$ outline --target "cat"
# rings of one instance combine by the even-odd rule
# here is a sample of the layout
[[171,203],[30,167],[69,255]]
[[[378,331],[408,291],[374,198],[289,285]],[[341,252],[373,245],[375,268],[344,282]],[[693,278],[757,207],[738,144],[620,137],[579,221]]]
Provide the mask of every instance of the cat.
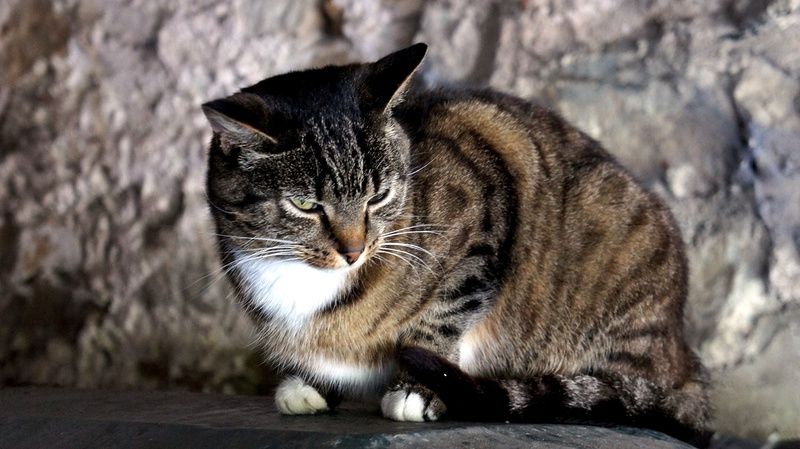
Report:
[[287,376],[275,393],[276,406],[283,414],[310,414],[331,410],[345,397],[379,397],[383,416],[398,421],[432,421],[443,418],[514,421],[583,421],[644,426],[687,437],[706,428],[709,412],[704,368],[683,338],[683,308],[687,293],[687,264],[679,231],[666,205],[638,184],[601,146],[545,107],[487,89],[425,88],[413,81],[428,46],[419,43],[371,63],[330,66],[275,76],[202,106],[213,131],[206,190],[217,231],[220,256],[240,302],[255,320],[265,356]]

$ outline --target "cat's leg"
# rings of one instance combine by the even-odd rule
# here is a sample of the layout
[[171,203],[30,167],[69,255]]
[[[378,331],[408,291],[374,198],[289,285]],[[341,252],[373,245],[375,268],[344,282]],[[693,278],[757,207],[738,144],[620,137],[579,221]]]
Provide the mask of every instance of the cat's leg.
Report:
[[[444,402],[431,390],[419,382],[405,370],[401,368],[383,396],[381,402],[381,409],[384,417],[398,421],[435,421],[444,415],[447,410]],[[459,320],[448,320],[444,322],[437,320],[421,320],[407,336],[401,340],[401,347],[413,347],[424,348],[437,354],[455,363],[458,357],[457,346],[458,338],[463,331],[458,324]]]
[[[486,259],[495,252],[480,245],[472,245],[474,254],[465,259],[457,272],[451,272],[441,280],[425,312],[412,323],[400,339],[399,344],[400,348],[422,348],[432,352],[455,364],[459,362],[459,343],[462,337],[490,308],[496,291],[485,267],[488,263]],[[442,417],[448,409],[439,396],[401,368],[382,398],[381,407],[384,417],[399,421],[435,421]]]
[[435,393],[426,387],[416,382],[406,374],[401,373],[384,394],[381,400],[381,410],[384,417],[397,421],[411,421],[415,422],[430,421],[436,421],[447,411],[444,404]]
[[[422,384],[406,371],[401,368],[393,381],[382,397],[381,408],[384,417],[398,421],[435,421],[442,417],[447,410],[445,403],[430,389]],[[402,347],[425,348],[454,363],[458,363],[458,340],[471,323],[464,317],[454,317],[450,316],[443,319],[431,319],[421,320],[410,334],[400,341]]]
[[304,380],[300,377],[296,376],[289,376],[280,383],[275,392],[275,403],[280,413],[286,415],[313,414],[330,411],[340,403],[342,398],[338,393],[332,390],[321,388],[317,388]]

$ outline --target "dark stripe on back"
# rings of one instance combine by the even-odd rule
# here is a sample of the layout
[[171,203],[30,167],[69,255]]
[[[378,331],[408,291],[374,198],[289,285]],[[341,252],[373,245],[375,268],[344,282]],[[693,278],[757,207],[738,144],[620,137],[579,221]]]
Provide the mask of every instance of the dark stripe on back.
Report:
[[636,354],[626,351],[612,351],[607,356],[607,360],[612,363],[627,365],[639,371],[643,371],[648,372],[653,370],[653,361],[649,356]]

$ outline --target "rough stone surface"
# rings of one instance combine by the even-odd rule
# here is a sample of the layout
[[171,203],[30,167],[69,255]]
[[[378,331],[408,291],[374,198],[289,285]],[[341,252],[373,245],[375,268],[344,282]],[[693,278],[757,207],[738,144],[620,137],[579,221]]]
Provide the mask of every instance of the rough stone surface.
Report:
[[678,449],[691,447],[667,436],[650,430],[620,427],[610,428],[577,425],[495,424],[478,425],[463,422],[405,423],[391,421],[381,418],[378,410],[345,403],[335,414],[312,416],[282,416],[278,414],[270,397],[151,392],[104,392],[25,388],[0,389],[0,400],[5,406],[0,411],[0,447],[31,448],[61,447],[106,448],[190,448],[197,449],[226,447],[249,448],[326,447],[347,448],[443,448],[468,447],[472,448],[595,449],[625,449],[629,448]]
[[800,19],[800,0],[599,0],[591,2],[564,0],[489,1],[355,0],[196,1],[182,0],[7,0],[0,3],[0,358],[0,382],[100,387],[173,388],[227,392],[253,392],[270,382],[248,342],[250,329],[219,275],[203,190],[205,146],[210,135],[198,105],[272,74],[311,66],[373,58],[420,39],[432,48],[421,75],[430,83],[478,83],[546,102],[601,142],[672,206],[683,230],[691,262],[691,291],[687,320],[690,338],[716,379],[717,428],[754,437],[798,435],[800,337],[796,325],[800,316]]

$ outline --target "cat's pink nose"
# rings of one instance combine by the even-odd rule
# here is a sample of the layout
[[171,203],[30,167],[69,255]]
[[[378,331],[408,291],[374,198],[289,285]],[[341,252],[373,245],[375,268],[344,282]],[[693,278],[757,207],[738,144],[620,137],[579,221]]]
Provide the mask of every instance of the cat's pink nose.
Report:
[[346,259],[347,263],[351,265],[356,262],[364,250],[364,246],[363,245],[355,249],[354,247],[341,248],[337,251]]

